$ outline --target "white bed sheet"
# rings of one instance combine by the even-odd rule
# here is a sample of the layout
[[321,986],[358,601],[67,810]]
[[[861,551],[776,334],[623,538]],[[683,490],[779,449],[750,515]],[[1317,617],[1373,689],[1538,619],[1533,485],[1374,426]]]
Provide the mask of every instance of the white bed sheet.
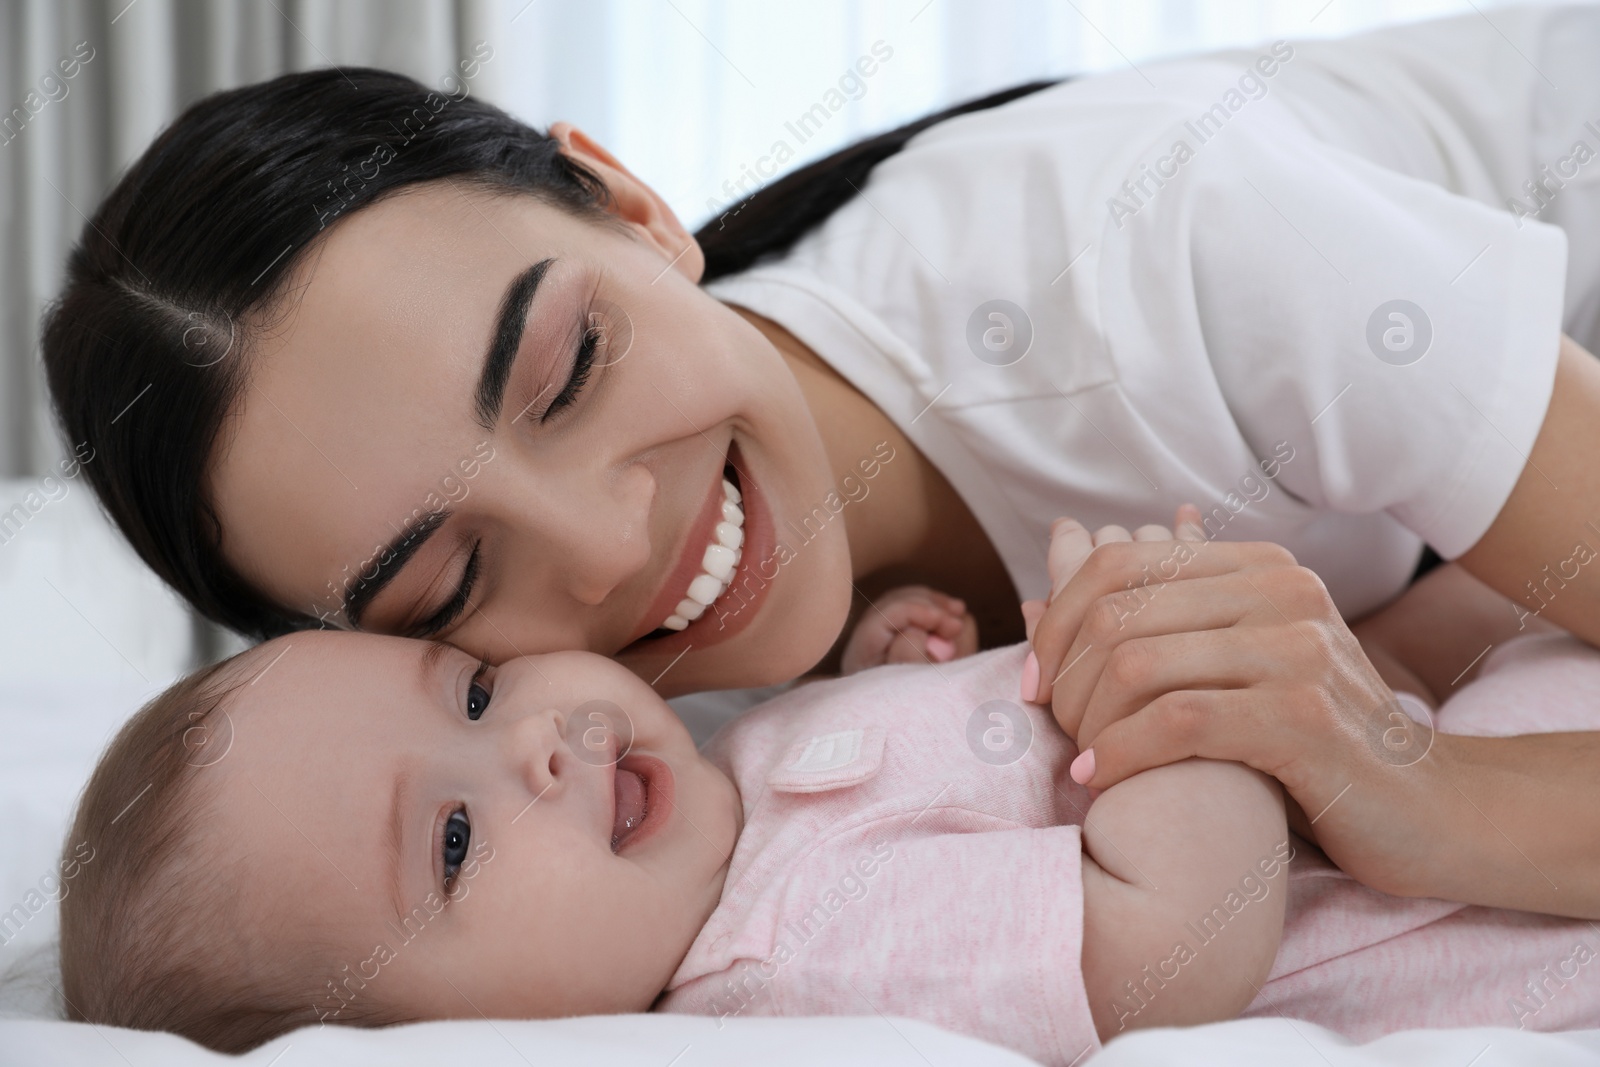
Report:
[[[248,1054],[242,1062],[283,1067],[383,1064],[392,1067],[433,1067],[442,1062],[467,1062],[477,1067],[566,1064],[605,1067],[796,1067],[815,1064],[886,1067],[1026,1067],[1034,1062],[1014,1053],[911,1020],[866,1016],[819,1019],[740,1018],[721,1030],[713,1018],[687,1016],[630,1015],[535,1022],[517,1021],[425,1023],[368,1032],[339,1027],[311,1028],[289,1034]],[[1251,1019],[1192,1028],[1143,1031],[1118,1039],[1077,1067],[1481,1067],[1589,1067],[1600,1062],[1600,1031],[1556,1035],[1497,1028],[1406,1031],[1358,1046],[1321,1027],[1299,1021]],[[0,1064],[36,1067],[80,1067],[87,1064],[125,1064],[129,1067],[215,1067],[236,1061],[168,1035],[32,1020],[0,1022]]]
[[[8,831],[0,863],[0,1067],[101,1064],[198,1067],[233,1061],[172,1036],[61,1022],[51,982],[56,916],[53,900],[31,910],[29,892],[48,887],[72,805],[102,745],[139,703],[186,669],[193,636],[188,615],[105,526],[82,484],[32,514],[17,534],[0,546],[0,690],[0,822]],[[330,1027],[297,1031],[242,1058],[249,1064],[313,1067],[371,1063],[410,1067],[457,1061],[480,1065],[583,1064],[598,1067],[716,1067],[756,1063],[770,1067],[807,1064],[1014,1067],[1032,1062],[1010,1051],[909,1020],[868,1016],[821,1019],[736,1019],[723,1026],[708,1017],[636,1015],[551,1021],[475,1021],[420,1024],[376,1032]],[[1600,1065],[1600,1031],[1551,1036],[1507,1029],[1411,1031],[1359,1046],[1308,1022],[1257,1019],[1182,1030],[1147,1031],[1122,1037],[1078,1067],[1184,1064],[1279,1065],[1286,1067],[1492,1067],[1505,1064]],[[19,500],[38,483],[0,481],[0,510]],[[716,719],[727,709],[706,709]]]

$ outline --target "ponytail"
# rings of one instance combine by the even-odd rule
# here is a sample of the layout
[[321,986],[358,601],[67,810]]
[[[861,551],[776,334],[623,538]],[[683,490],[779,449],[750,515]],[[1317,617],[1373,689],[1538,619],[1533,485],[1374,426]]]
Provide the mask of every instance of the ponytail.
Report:
[[949,118],[998,106],[1058,83],[1050,79],[1019,85],[939,111],[840,150],[751,193],[702,226],[695,236],[706,258],[702,283],[747,269],[764,259],[781,255],[809,231],[823,222],[855,195],[878,163],[898,153],[913,136]]

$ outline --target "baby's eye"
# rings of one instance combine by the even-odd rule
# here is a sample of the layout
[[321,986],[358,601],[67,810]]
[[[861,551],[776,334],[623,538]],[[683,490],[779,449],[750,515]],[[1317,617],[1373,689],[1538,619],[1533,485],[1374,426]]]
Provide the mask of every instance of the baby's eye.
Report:
[[490,690],[481,683],[489,668],[488,662],[483,662],[473,676],[467,695],[467,713],[469,720],[478,721],[489,705],[491,697]]
[[469,719],[476,721],[480,718],[490,703],[490,692],[483,686],[475,682],[469,686],[467,702],[467,712]]
[[445,880],[447,884],[453,880],[466,858],[471,834],[470,824],[464,810],[458,810],[449,817],[443,835],[442,854]]

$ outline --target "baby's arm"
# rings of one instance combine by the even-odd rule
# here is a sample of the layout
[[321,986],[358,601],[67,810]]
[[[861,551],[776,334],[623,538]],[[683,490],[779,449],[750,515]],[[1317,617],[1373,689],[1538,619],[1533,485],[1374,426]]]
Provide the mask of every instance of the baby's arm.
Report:
[[[1083,827],[1083,974],[1093,1020],[1102,1041],[1130,1028],[1191,1024],[1233,1018],[1251,1002],[1272,968],[1283,929],[1286,861],[1292,856],[1281,787],[1274,780],[1239,763],[1192,758],[1139,773],[1105,790],[1092,803]],[[1119,527],[1108,527],[1093,536],[1074,522],[1053,528],[1049,564],[1053,592],[1058,592],[1097,544],[1130,536]],[[1163,527],[1141,527],[1133,536],[1139,539],[1171,539]],[[1182,527],[1187,514],[1180,508],[1177,522],[1188,540],[1199,533]]]
[[1235,1017],[1253,1000],[1273,966],[1283,928],[1287,860],[1294,855],[1286,827],[1281,788],[1274,780],[1237,763],[1190,759],[1137,774],[1109,788],[1093,802],[1083,828],[1084,931],[1082,969],[1092,1015],[1102,1041],[1128,1029],[1218,1021]]

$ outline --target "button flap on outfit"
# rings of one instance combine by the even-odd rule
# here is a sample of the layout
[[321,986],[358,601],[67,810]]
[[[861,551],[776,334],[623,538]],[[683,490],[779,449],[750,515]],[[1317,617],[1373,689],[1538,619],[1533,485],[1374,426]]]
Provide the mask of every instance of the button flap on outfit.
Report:
[[876,773],[882,761],[885,732],[882,727],[874,726],[829,733],[802,738],[791,745],[767,777],[767,784],[776,791],[799,793],[821,792],[860,783]]

